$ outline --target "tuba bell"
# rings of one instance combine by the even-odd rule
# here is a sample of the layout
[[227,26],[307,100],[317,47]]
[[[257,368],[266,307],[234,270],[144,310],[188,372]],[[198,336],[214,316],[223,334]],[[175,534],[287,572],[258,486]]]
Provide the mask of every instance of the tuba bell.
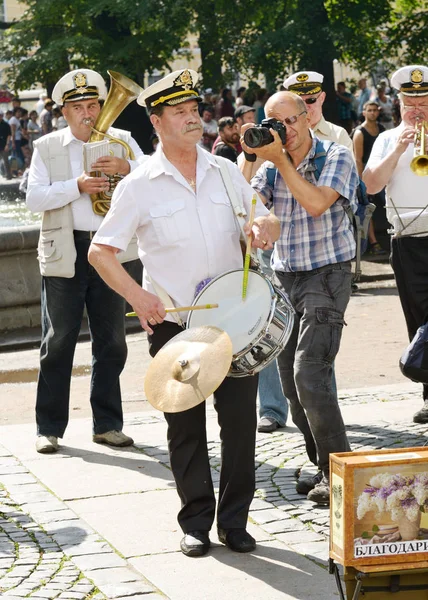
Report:
[[[133,160],[135,156],[130,146],[124,141],[114,137],[106,133],[109,128],[128,104],[135,100],[142,91],[141,87],[126,76],[114,71],[107,71],[110,76],[110,88],[107,97],[93,127],[90,121],[86,119],[86,124],[90,127],[92,131],[89,142],[97,142],[107,138],[111,144],[118,144],[124,148],[124,158]],[[112,195],[117,184],[123,177],[119,174],[108,176],[110,186],[108,191],[92,194],[90,196],[94,213],[103,216],[107,213],[110,207]]]
[[425,150],[425,138],[427,123],[426,121],[417,121],[415,129],[414,146],[414,156],[410,164],[411,169],[417,176],[428,176],[428,156]]

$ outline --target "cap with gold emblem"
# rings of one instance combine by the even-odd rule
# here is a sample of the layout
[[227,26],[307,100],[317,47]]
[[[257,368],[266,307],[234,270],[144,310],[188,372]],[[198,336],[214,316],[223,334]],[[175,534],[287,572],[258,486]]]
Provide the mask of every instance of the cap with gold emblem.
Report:
[[403,94],[407,96],[415,96],[428,95],[428,68],[421,65],[410,65],[399,69],[391,76],[391,85]]
[[85,100],[93,98],[105,99],[107,95],[107,89],[104,80],[100,74],[90,69],[78,69],[64,75],[56,84],[53,90],[52,98],[56,104],[63,105],[67,102],[71,102],[81,100]]
[[164,105],[173,106],[192,99],[200,102],[202,99],[195,87],[198,79],[197,73],[193,70],[187,69],[172,72],[165,77],[150,86],[141,93],[136,102],[150,111],[157,106]]
[[322,74],[312,71],[301,71],[291,75],[284,81],[283,85],[286,90],[293,92],[299,95],[311,95],[316,94],[322,91],[322,84],[324,77]]

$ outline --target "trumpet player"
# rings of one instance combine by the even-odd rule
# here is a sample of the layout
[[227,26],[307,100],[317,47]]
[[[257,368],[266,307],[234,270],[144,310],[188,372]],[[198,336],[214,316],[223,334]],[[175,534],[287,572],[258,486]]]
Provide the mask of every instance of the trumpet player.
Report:
[[[97,72],[81,68],[64,75],[54,87],[52,98],[62,108],[68,127],[42,137],[36,142],[28,179],[27,205],[32,212],[42,213],[42,224],[38,250],[38,257],[42,276],[41,309],[42,334],[36,404],[37,439],[36,450],[41,453],[52,453],[58,450],[58,439],[63,437],[68,423],[70,382],[74,352],[85,306],[87,310],[92,343],[92,374],[90,396],[93,418],[93,441],[114,446],[129,446],[134,441],[122,432],[123,418],[119,376],[124,366],[127,354],[124,326],[124,300],[108,287],[88,263],[87,256],[90,241],[104,219],[92,210],[90,195],[107,189],[107,177],[90,175],[83,170],[83,144],[90,139],[91,129],[101,111],[99,100],[106,99],[107,91],[104,79]],[[113,135],[127,142],[133,150],[136,160],[132,161],[108,155],[97,160],[91,167],[108,175],[119,173],[125,176],[144,159],[143,153],[128,131],[114,130]]]
[[[376,194],[386,185],[386,200],[387,216],[394,229],[391,246],[391,262],[408,331],[409,339],[413,338],[417,330],[428,318],[428,179],[428,171],[415,166],[415,158],[424,153],[425,139],[425,123],[428,119],[428,67],[421,65],[412,65],[401,68],[394,73],[391,79],[391,85],[399,91],[400,107],[402,122],[398,127],[381,133],[376,140],[363,176],[369,194]],[[415,423],[428,423],[428,385],[423,385],[423,407],[412,417]]]

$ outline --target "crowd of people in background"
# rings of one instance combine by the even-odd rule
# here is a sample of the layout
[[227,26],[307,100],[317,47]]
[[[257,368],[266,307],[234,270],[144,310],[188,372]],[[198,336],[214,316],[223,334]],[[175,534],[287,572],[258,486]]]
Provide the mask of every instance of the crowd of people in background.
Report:
[[[271,94],[267,89],[254,87],[250,84],[249,88],[239,87],[234,96],[231,88],[224,88],[217,95],[210,87],[203,92],[203,100],[199,108],[203,129],[203,136],[199,144],[207,151],[231,158],[235,163],[241,151],[239,140],[240,127],[249,121],[258,124],[265,118],[264,107]],[[60,109],[45,93],[41,93],[33,109],[29,111],[21,106],[21,100],[17,97],[12,98],[12,108],[4,112],[0,110],[0,172],[7,179],[23,175],[24,171],[29,167],[33,150],[33,142],[43,135],[68,126]],[[399,101],[395,90],[391,89],[386,80],[381,80],[378,85],[369,88],[366,77],[358,81],[358,86],[351,86],[348,92],[345,82],[338,82],[336,90],[337,124],[342,126],[352,137],[353,133],[365,120],[363,112],[364,104],[369,100],[375,102],[379,108],[377,121],[384,129],[391,129],[400,123]],[[151,139],[154,150],[158,140],[154,134]]]
[[30,164],[33,151],[33,144],[35,140],[53,131],[66,127],[67,123],[62,115],[61,110],[46,94],[42,93],[33,110],[28,110],[22,106],[19,97],[12,98],[12,108],[5,112],[0,110],[0,170],[3,176],[9,180],[15,177],[22,176]]
[[[206,89],[203,94],[203,101],[199,106],[203,129],[203,135],[200,145],[205,149],[215,154],[232,156],[241,152],[239,141],[234,141],[234,135],[230,133],[236,122],[238,134],[243,123],[251,122],[258,124],[265,118],[264,107],[271,94],[264,88],[259,89],[239,87],[234,98],[231,88],[225,88],[218,94],[214,94],[212,89]],[[366,101],[373,101],[378,107],[377,122],[385,129],[391,129],[397,126],[400,121],[399,101],[395,90],[391,88],[386,80],[382,80],[375,86],[369,88],[366,77],[361,79],[348,90],[346,82],[338,82],[336,88],[336,99],[337,117],[335,122],[346,130],[352,138],[354,131],[366,120],[363,111]],[[217,149],[218,141],[222,141],[222,145]],[[242,120],[244,114],[248,114],[246,119]],[[225,117],[230,120],[224,122]]]
[[[369,156],[371,147],[380,132],[397,127],[401,121],[399,99],[395,90],[389,86],[387,80],[382,80],[375,86],[370,87],[366,78],[361,78],[356,86],[351,86],[348,92],[346,82],[338,82],[336,88],[336,123],[341,129],[343,136],[337,141],[353,151],[360,175]],[[239,164],[242,151],[240,143],[241,127],[247,123],[260,124],[265,117],[264,107],[271,94],[265,89],[248,89],[240,86],[234,98],[230,88],[223,89],[220,94],[214,94],[212,89],[206,89],[199,107],[203,134],[200,145],[213,154],[221,156]],[[369,247],[366,255],[381,258],[387,254],[377,240],[372,221],[369,230]],[[385,201],[383,190],[370,199],[379,208],[384,209]],[[319,136],[322,132],[315,127],[319,120],[319,116],[314,115],[312,127]],[[253,176],[261,163],[254,163]],[[314,104],[308,105],[307,110],[314,112]]]
[[395,127],[399,124],[401,119],[400,115],[399,100],[397,91],[390,87],[386,80],[382,80],[374,88],[369,88],[367,84],[367,79],[363,78],[358,81],[358,87],[354,86],[350,86],[350,91],[347,91],[345,82],[338,82],[336,89],[336,97],[338,117],[338,124],[342,126],[351,135],[356,127],[364,121],[363,110],[365,103],[370,100],[376,103],[379,108],[378,122],[382,125],[384,129],[391,129]]

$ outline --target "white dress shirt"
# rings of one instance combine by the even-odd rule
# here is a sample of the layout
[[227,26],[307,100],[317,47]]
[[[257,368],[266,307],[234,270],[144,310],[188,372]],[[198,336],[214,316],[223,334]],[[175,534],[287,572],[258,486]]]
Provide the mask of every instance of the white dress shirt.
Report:
[[[243,258],[239,242],[240,232],[216,160],[223,160],[229,170],[238,199],[243,203],[249,216],[254,191],[244,178],[235,164],[228,160],[215,157],[198,146],[197,153],[196,194],[181,173],[166,159],[160,143],[154,155],[118,185],[113,196],[112,205],[93,241],[125,250],[134,233],[137,233],[140,259],[144,265],[143,288],[155,294],[151,279],[165,290],[176,306],[192,305],[196,287],[204,279],[213,278],[229,270],[243,268]],[[257,197],[256,216],[268,216],[269,212]],[[173,317],[168,314],[167,319],[173,321]]]
[[[51,183],[48,171],[39,151],[35,148],[32,158],[28,181],[26,201],[28,207],[32,212],[37,213],[62,207],[71,202],[74,225],[74,230],[96,231],[102,222],[103,217],[94,213],[92,209],[92,203],[89,195],[85,193],[81,194],[78,188],[77,179],[83,172],[83,141],[76,139],[68,126],[64,130],[63,146],[68,146],[72,176],[69,180]],[[131,171],[148,158],[139,147],[135,140],[131,137],[129,144],[135,155],[135,160],[129,160]],[[115,130],[109,130],[113,134]]]
[[[413,212],[415,217],[428,203],[428,177],[416,175],[410,168],[410,164],[414,156],[414,144],[410,143],[405,151],[400,157],[392,175],[386,186],[386,210],[388,221],[396,226],[396,220],[394,216],[398,213],[402,216],[408,213],[410,219]],[[394,148],[401,131],[405,126],[403,121],[398,127],[383,132],[376,138],[366,168],[375,168]],[[418,224],[423,225],[422,230],[427,226],[419,217]]]

